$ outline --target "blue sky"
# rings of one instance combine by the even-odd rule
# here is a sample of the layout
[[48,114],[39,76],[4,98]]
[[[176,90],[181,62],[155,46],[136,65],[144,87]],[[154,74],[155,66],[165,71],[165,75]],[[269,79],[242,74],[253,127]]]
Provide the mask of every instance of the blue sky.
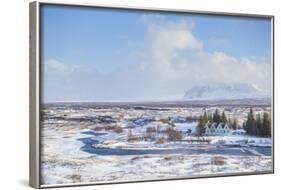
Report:
[[[130,101],[168,99],[179,98],[188,88],[206,81],[218,82],[214,74],[205,77],[208,79],[197,79],[194,83],[186,82],[196,78],[184,77],[202,67],[203,62],[210,62],[213,67],[217,67],[220,62],[231,62],[228,69],[223,69],[221,76],[227,75],[232,67],[247,65],[249,71],[243,75],[241,80],[221,77],[225,82],[235,82],[250,83],[267,92],[270,90],[270,81],[271,75],[270,70],[271,40],[271,23],[270,19],[244,17],[214,16],[194,14],[180,14],[156,12],[94,8],[44,5],[42,9],[42,59],[44,63],[43,76],[44,85],[43,96],[45,102],[58,101]],[[139,93],[124,93],[125,87]],[[172,76],[163,78],[162,74]],[[89,76],[82,80],[80,76]],[[166,39],[163,42],[159,35]],[[254,75],[247,79],[246,75]],[[155,92],[148,93],[152,88]],[[89,91],[88,86],[94,89]],[[267,72],[257,73],[262,70]],[[202,74],[206,73],[202,68]],[[151,85],[148,79],[153,81]],[[178,66],[183,68],[177,70]],[[257,77],[255,73],[262,76]],[[104,88],[114,89],[112,91]],[[194,65],[189,65],[191,61]],[[139,88],[135,87],[138,83]]]

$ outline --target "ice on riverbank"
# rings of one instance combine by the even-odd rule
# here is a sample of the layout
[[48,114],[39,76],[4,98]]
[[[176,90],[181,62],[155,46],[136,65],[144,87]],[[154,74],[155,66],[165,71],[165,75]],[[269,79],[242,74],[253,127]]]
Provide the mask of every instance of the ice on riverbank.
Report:
[[[271,171],[272,167],[272,161],[271,156],[265,156],[254,154],[250,156],[205,154],[152,154],[140,155],[104,156],[85,152],[80,149],[86,144],[78,139],[91,138],[94,136],[82,132],[90,131],[86,129],[84,130],[74,129],[70,131],[48,129],[44,129],[42,139],[44,146],[42,150],[42,184],[56,184],[75,183],[92,182],[96,183],[103,182],[109,182],[142,180],[146,180],[168,178],[189,177],[196,176],[234,173],[253,172],[262,172]],[[170,143],[170,149],[180,145],[176,143]],[[124,146],[124,144],[119,142],[120,144],[115,144],[115,149],[117,146]],[[144,144],[139,143],[139,147],[145,147]],[[146,144],[148,148],[152,144]],[[111,139],[113,137],[109,135]]]
[[[61,105],[50,105],[42,110],[41,125],[41,184],[53,184],[114,182],[127,181],[161,179],[237,173],[252,172],[250,173],[268,172],[272,171],[272,142],[271,138],[264,138],[242,135],[209,136],[199,137],[194,136],[197,123],[197,118],[205,108],[201,107],[190,107],[179,105],[148,106],[148,107],[131,105],[91,104],[63,104]],[[242,122],[245,118],[248,108],[236,106],[238,107],[228,107],[225,113],[230,117],[237,117]],[[168,133],[170,129],[177,134],[181,134],[180,138],[170,139]],[[214,105],[205,109],[217,109]]]

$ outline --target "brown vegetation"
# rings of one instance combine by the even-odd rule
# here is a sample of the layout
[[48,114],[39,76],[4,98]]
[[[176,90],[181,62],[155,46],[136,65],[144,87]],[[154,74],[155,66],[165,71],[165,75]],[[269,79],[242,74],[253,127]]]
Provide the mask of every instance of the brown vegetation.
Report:
[[123,132],[123,128],[117,125],[110,125],[106,126],[99,126],[95,127],[96,132],[97,131],[106,130],[112,130],[117,133],[122,133]]
[[168,136],[168,140],[171,141],[180,140],[184,137],[183,136],[181,132],[174,129],[170,127],[170,128],[167,129],[166,132]]
[[212,164],[215,165],[219,166],[227,164],[226,163],[225,158],[222,156],[215,156],[212,160]]
[[163,137],[159,138],[158,138],[155,143],[158,144],[162,144],[166,142],[166,139]]
[[122,133],[123,132],[123,128],[121,127],[117,127],[113,130],[117,133]]
[[74,174],[68,177],[72,180],[73,183],[77,183],[81,182],[81,175]]
[[132,131],[129,131],[127,138],[128,143],[129,142],[132,142],[141,141],[143,138],[139,136],[135,135],[132,134]]
[[146,130],[147,133],[156,133],[156,128],[154,127],[147,127]]

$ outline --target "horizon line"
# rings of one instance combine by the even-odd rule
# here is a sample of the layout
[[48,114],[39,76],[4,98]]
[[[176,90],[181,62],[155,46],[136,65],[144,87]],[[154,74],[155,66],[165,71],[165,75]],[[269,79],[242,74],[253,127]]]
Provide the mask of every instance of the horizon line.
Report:
[[196,99],[178,100],[151,100],[137,101],[139,100],[133,101],[56,101],[44,102],[40,102],[40,104],[52,104],[67,103],[71,104],[72,103],[165,103],[182,102],[203,102],[210,101],[214,102],[223,101],[231,101],[248,100],[265,100],[269,99],[272,100],[272,97],[263,97],[261,98],[246,98],[228,99]]

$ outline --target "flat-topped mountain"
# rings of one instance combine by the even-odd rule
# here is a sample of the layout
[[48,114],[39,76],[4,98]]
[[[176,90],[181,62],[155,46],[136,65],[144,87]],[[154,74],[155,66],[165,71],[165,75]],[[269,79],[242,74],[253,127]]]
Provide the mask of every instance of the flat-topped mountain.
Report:
[[184,98],[186,100],[214,100],[235,99],[241,99],[248,98],[246,99],[259,98],[266,98],[268,97],[265,92],[257,88],[253,85],[244,83],[233,83],[229,84],[221,83],[217,83],[213,84],[201,85],[195,86],[186,91]]

